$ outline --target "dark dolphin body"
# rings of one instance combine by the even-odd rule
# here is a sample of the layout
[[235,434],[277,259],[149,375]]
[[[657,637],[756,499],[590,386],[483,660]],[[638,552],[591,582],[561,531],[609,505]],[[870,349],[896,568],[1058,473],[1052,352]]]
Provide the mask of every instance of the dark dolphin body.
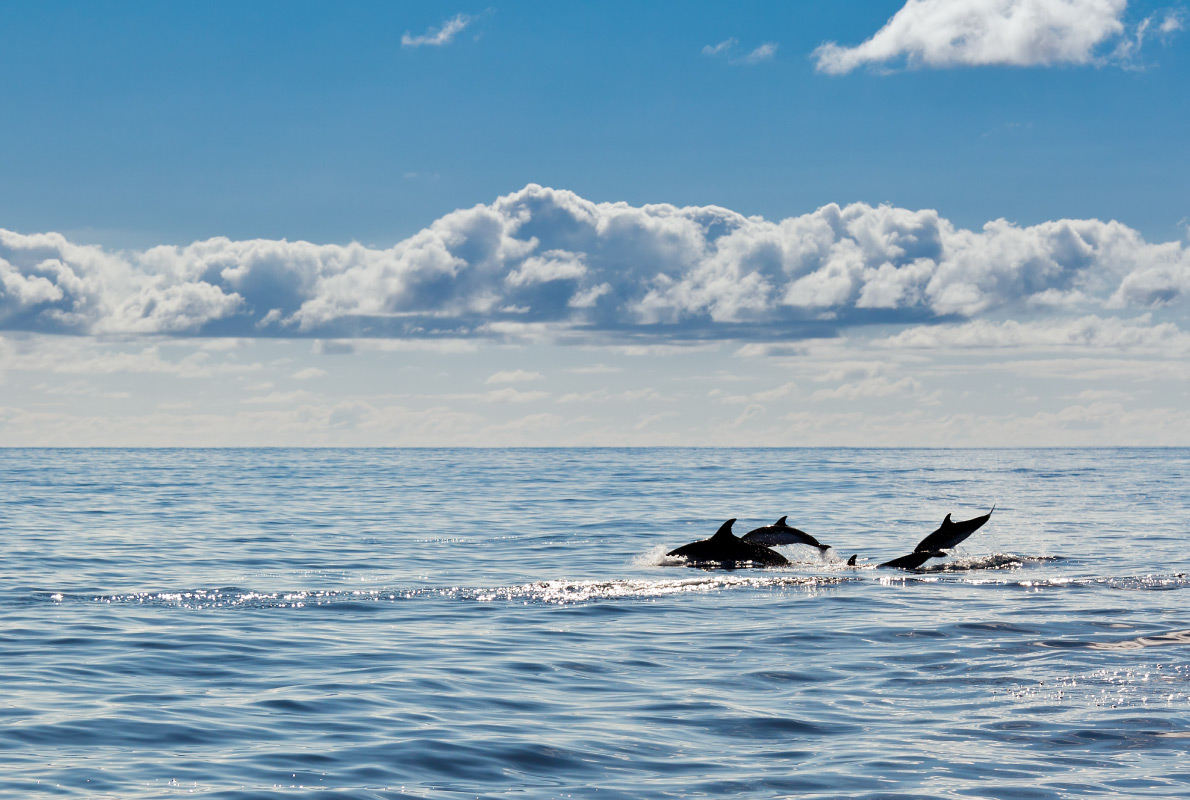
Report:
[[919,569],[928,559],[945,557],[949,554],[943,551],[954,548],[982,526],[989,520],[995,506],[985,515],[967,520],[955,522],[951,520],[951,515],[947,514],[940,527],[919,542],[912,553],[878,565],[881,568],[896,568],[910,570]]
[[915,548],[914,553],[930,552],[954,548],[987,522],[994,511],[994,507],[985,515],[967,520],[955,522],[951,521],[951,515],[947,514],[940,527],[922,540]]
[[914,570],[920,568],[928,559],[945,557],[947,554],[941,551],[926,551],[928,552],[915,551],[915,552],[889,561],[878,565],[878,568],[895,568],[909,570]]
[[694,542],[672,550],[666,555],[684,557],[690,565],[703,566],[710,565],[734,567],[739,564],[748,562],[765,566],[780,566],[789,564],[788,560],[775,551],[761,545],[747,542],[734,535],[731,530],[736,519],[728,519],[711,538]]
[[806,544],[817,548],[823,552],[830,549],[830,545],[822,545],[812,536],[796,528],[787,525],[786,521],[787,517],[783,516],[775,524],[754,529],[740,537],[743,541],[768,547],[792,544]]

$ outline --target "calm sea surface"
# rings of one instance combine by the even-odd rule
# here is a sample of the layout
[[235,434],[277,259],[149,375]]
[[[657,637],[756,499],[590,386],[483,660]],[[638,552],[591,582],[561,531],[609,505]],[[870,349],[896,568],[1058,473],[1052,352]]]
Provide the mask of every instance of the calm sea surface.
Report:
[[[1190,797],[1190,450],[586,450],[8,450],[0,450],[0,796],[104,798],[678,797],[935,798]],[[793,567],[708,571],[667,564],[664,551],[710,535],[731,516],[739,533],[783,517],[835,548],[782,547]],[[947,561],[925,574],[873,569],[874,564],[907,553],[950,512],[965,520],[996,503],[996,513]],[[855,552],[861,569],[843,567]]]

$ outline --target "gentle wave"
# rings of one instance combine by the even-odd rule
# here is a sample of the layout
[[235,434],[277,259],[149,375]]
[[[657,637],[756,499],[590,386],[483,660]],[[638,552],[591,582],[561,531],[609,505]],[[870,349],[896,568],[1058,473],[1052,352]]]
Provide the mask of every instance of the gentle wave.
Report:
[[986,565],[908,572],[875,570],[873,565],[846,568],[851,575],[832,574],[812,576],[783,574],[783,569],[751,570],[698,569],[700,576],[680,579],[554,580],[488,587],[443,586],[439,587],[394,587],[355,589],[295,589],[283,591],[263,591],[240,587],[200,588],[166,591],[146,591],[100,595],[40,591],[29,597],[35,602],[155,605],[192,609],[238,608],[298,608],[356,603],[397,603],[420,600],[450,600],[474,602],[535,602],[555,605],[626,599],[637,599],[738,590],[813,590],[870,581],[878,585],[936,584],[942,581],[976,586],[1034,590],[1079,589],[1098,587],[1136,591],[1165,591],[1190,588],[1190,578],[1183,574],[1085,578],[1001,579],[964,575],[976,569],[1005,570],[1037,559],[1001,555],[971,558],[968,562]]
[[234,587],[99,595],[57,593],[36,595],[38,599],[59,603],[82,603],[157,605],[193,609],[230,608],[299,608],[348,603],[393,603],[424,599],[493,602],[503,601],[566,604],[605,600],[650,598],[674,595],[744,589],[759,590],[812,590],[840,585],[858,579],[845,577],[806,577],[754,573],[750,574],[725,574],[674,580],[557,580],[496,587],[377,588],[345,590],[300,590],[268,592]]
[[1165,633],[1148,635],[1124,639],[1086,641],[1062,639],[1037,642],[1039,646],[1052,648],[1071,649],[1081,648],[1107,650],[1131,650],[1149,647],[1161,647],[1173,645],[1190,645],[1190,630],[1182,630]]

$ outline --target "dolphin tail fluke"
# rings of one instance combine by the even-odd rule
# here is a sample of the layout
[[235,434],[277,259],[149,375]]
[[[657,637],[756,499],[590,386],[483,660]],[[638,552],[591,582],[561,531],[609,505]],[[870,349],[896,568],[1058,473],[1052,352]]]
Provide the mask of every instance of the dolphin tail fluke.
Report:
[[831,545],[825,545],[819,544],[817,546],[821,553],[825,553],[827,550],[831,549]]

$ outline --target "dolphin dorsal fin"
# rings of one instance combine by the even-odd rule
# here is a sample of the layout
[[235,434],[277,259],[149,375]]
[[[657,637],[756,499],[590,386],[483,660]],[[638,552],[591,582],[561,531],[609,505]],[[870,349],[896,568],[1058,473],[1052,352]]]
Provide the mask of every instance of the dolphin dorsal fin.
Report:
[[944,519],[942,524],[947,525],[952,524],[951,515],[949,512]]
[[778,527],[788,527],[786,522],[787,516],[783,516],[774,524]]
[[736,538],[732,532],[732,527],[736,519],[732,518],[723,523],[712,538],[714,539],[727,538]]

